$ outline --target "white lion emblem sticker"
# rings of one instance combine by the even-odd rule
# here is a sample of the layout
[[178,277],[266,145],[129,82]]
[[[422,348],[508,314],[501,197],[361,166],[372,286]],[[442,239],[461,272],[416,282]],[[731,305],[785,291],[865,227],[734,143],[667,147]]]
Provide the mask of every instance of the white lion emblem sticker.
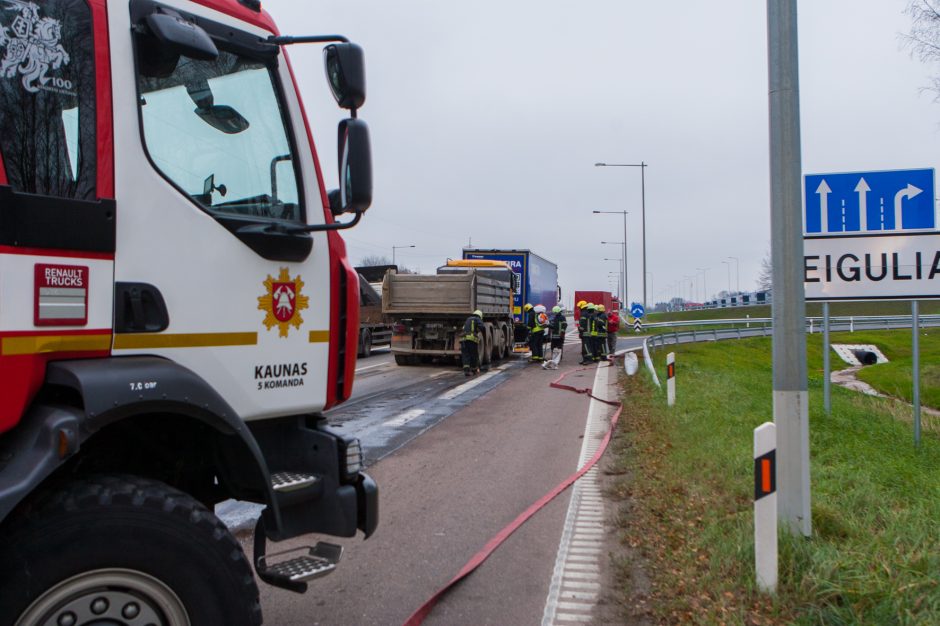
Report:
[[72,86],[70,81],[59,78],[52,78],[46,75],[50,68],[54,70],[69,64],[70,58],[68,54],[59,42],[61,35],[61,26],[60,21],[49,17],[40,17],[39,6],[34,3],[21,0],[4,0],[6,9],[17,9],[19,13],[8,28],[0,22],[0,47],[6,46],[5,56],[0,61],[0,77],[13,78],[18,74],[22,74],[22,86],[32,94],[43,88],[58,91],[70,91]]

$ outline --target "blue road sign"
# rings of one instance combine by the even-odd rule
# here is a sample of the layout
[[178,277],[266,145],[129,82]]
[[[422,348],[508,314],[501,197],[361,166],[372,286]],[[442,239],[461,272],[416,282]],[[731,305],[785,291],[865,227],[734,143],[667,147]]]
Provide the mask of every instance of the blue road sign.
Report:
[[645,310],[642,304],[638,303],[632,303],[630,309],[631,315],[635,318],[642,318],[645,314]]
[[804,179],[804,227],[806,235],[851,232],[863,233],[936,230],[934,179],[934,169],[918,169],[874,172],[862,172],[806,175]]

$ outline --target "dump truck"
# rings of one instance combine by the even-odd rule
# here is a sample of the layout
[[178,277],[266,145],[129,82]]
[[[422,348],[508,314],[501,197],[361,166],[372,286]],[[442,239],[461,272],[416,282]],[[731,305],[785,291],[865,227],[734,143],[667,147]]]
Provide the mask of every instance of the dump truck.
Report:
[[385,273],[396,266],[364,266],[355,268],[359,276],[359,336],[357,356],[361,358],[370,357],[373,346],[382,345],[387,345],[391,342],[392,330],[391,322],[388,317],[382,313],[382,303],[381,296],[373,285],[378,284],[380,289]]
[[398,365],[414,365],[434,359],[460,362],[460,338],[465,320],[476,310],[483,312],[484,330],[481,334],[480,355],[483,367],[506,356],[512,348],[513,334],[512,300],[517,278],[505,262],[486,260],[449,260],[446,265],[439,267],[435,275],[398,274],[393,271],[386,274],[382,289],[382,312],[394,321],[391,349]]
[[[11,0],[0,3],[0,344],[0,625],[72,624],[251,625],[262,623],[257,579],[297,593],[311,581],[335,570],[343,547],[299,538],[313,534],[338,537],[371,536],[378,525],[378,486],[363,470],[360,441],[329,429],[323,412],[351,396],[358,331],[359,284],[338,231],[356,225],[372,201],[372,177],[368,127],[356,114],[366,98],[362,49],[340,36],[283,37],[258,0]],[[328,192],[286,49],[307,42],[323,47],[328,85],[346,119],[339,121],[338,144],[325,152],[337,155],[338,189]],[[212,510],[228,498],[261,504],[251,559]],[[293,550],[268,550],[269,544],[291,539]]]

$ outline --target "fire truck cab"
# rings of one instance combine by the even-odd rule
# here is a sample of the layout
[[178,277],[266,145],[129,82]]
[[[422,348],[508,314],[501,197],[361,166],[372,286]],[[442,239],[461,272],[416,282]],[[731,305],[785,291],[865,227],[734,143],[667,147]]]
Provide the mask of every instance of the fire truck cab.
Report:
[[[352,389],[358,334],[358,281],[337,231],[356,224],[372,201],[369,129],[355,114],[366,98],[362,49],[339,36],[283,37],[256,0],[0,0],[0,624],[259,624],[262,618],[255,579],[300,592],[310,580],[334,570],[343,549],[326,541],[286,554],[268,554],[267,544],[312,533],[349,537],[373,534],[378,522],[378,487],[362,470],[359,441],[328,429],[322,411],[347,399]],[[328,86],[349,117],[338,123],[339,188],[328,193],[286,48],[303,43],[323,44]],[[215,504],[231,498],[263,504],[251,561],[212,511]]]

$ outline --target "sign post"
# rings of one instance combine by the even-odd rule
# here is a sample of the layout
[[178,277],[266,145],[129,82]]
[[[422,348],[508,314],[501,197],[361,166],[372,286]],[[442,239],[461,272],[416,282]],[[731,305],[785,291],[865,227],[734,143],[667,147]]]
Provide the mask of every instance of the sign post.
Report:
[[675,406],[676,387],[675,378],[675,352],[671,352],[666,355],[667,373],[667,406]]
[[822,302],[823,322],[823,353],[824,375],[823,387],[824,393],[824,410],[827,415],[831,414],[831,379],[830,344],[830,323],[829,302]]
[[797,0],[767,0],[769,86],[771,250],[772,261],[773,373],[773,414],[778,433],[780,464],[777,478],[780,485],[780,515],[791,531],[811,536],[808,396],[805,329],[805,297],[800,267],[804,264],[802,232],[801,161],[797,19]]
[[915,446],[920,446],[921,430],[920,380],[919,327],[919,315],[918,302],[914,299],[911,304],[912,308],[912,378],[913,382],[912,397],[914,429],[914,438]]
[[778,575],[777,493],[776,495],[776,430],[773,423],[767,422],[754,429],[754,530],[756,579],[758,588],[764,592],[775,593]]

